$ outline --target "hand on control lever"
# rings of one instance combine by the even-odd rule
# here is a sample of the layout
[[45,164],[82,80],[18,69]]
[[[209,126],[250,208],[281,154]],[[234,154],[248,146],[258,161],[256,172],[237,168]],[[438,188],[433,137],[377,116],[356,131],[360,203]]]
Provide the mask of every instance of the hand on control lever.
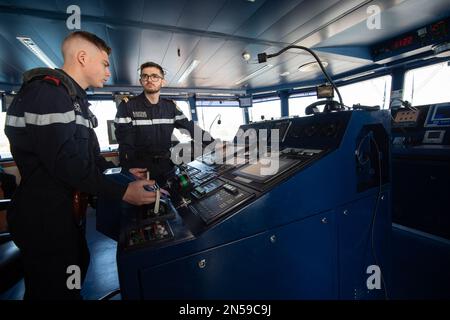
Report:
[[148,172],[146,168],[130,168],[129,171],[134,177],[140,180],[145,179],[146,179],[146,173]]
[[149,186],[144,186],[144,189],[151,192],[156,192],[158,190],[165,196],[170,196],[170,194],[167,190],[160,188],[158,184],[154,183],[156,184]]
[[138,180],[133,182],[129,183],[126,191],[122,199],[124,201],[129,203],[133,205],[141,205],[154,203],[156,199],[156,193],[154,188],[151,187],[155,185],[155,180]]

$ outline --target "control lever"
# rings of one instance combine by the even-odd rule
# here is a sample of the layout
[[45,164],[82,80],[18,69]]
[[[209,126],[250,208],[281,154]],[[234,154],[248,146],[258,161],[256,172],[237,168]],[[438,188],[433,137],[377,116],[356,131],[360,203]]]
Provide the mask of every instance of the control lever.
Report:
[[159,212],[160,200],[160,191],[159,186],[156,190],[156,199],[154,209],[154,213],[157,215]]
[[236,187],[229,184],[225,184],[224,183],[223,188],[229,192],[234,195],[236,195],[240,192],[239,191]]

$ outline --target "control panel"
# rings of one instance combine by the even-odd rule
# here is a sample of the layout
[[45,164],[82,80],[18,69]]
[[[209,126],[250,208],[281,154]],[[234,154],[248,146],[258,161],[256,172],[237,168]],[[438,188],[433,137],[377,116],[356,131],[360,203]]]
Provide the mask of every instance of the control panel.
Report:
[[420,111],[418,110],[412,110],[406,109],[408,110],[399,110],[396,114],[394,119],[393,126],[398,127],[407,127],[416,126],[418,123]]
[[[318,114],[313,117],[295,118],[259,122],[241,126],[231,147],[229,143],[223,149],[204,154],[188,164],[179,165],[173,178],[167,179],[167,184],[160,187],[170,192],[170,197],[161,197],[159,208],[155,213],[155,205],[139,207],[127,228],[125,247],[131,248],[144,245],[156,245],[169,239],[176,240],[181,230],[186,230],[186,225],[193,234],[201,233],[231,216],[239,210],[271,190],[281,183],[320,159],[339,146],[351,113],[343,112],[334,114]],[[242,139],[250,134],[262,135],[265,139],[256,139],[257,145],[252,145],[252,139]],[[178,224],[183,227],[173,227]],[[267,146],[260,145],[267,142]]]
[[392,131],[392,142],[394,147],[399,148],[435,148],[439,145],[444,146],[450,145],[450,103],[440,103],[428,105],[416,106],[411,109],[407,109],[403,108],[393,112]]

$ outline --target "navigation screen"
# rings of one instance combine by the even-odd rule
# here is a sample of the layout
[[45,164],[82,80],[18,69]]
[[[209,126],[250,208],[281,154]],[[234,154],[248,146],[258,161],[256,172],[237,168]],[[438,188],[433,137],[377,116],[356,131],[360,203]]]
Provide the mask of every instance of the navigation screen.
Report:
[[294,165],[298,162],[297,160],[284,158],[274,159],[266,158],[261,161],[261,160],[256,163],[252,164],[250,163],[241,168],[238,169],[233,172],[233,175],[242,177],[250,179],[253,181],[262,182],[266,182],[277,176],[288,169]]

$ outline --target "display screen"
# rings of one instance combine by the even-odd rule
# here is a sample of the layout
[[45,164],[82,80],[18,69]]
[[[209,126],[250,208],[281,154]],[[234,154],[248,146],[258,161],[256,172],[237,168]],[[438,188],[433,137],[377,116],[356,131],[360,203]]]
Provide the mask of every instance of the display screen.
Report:
[[[265,182],[280,174],[288,169],[294,165],[298,162],[297,160],[284,158],[275,159],[265,158],[264,161],[259,161],[255,163],[250,163],[241,168],[238,169],[233,172],[234,175],[250,179],[256,181],[261,182]],[[278,161],[278,163],[275,162]]]
[[333,98],[334,96],[334,90],[332,86],[330,85],[321,85],[323,86],[318,86],[316,89],[317,98],[319,99],[326,98]]
[[435,139],[440,137],[441,133],[440,131],[432,131],[428,133],[428,138]]
[[450,120],[450,105],[445,105],[441,106],[437,106],[433,118],[433,120]]
[[426,122],[424,126],[425,127],[446,127],[450,126],[450,103],[440,103],[442,104],[431,105],[429,109]]

